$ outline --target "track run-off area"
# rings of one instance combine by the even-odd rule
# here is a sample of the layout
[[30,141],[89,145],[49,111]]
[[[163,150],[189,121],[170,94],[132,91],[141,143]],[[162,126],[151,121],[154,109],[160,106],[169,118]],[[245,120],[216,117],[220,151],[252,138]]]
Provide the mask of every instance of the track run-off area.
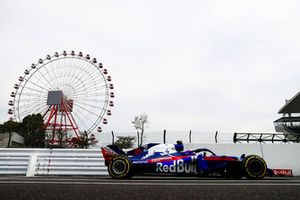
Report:
[[237,180],[230,180],[218,178],[196,177],[167,177],[138,176],[128,180],[115,180],[107,176],[95,177],[61,176],[51,177],[46,176],[40,177],[3,176],[1,176],[0,179],[0,200],[5,199],[73,199],[167,199],[258,199],[300,199],[300,177],[276,177],[266,178],[262,180],[249,180],[245,179]]

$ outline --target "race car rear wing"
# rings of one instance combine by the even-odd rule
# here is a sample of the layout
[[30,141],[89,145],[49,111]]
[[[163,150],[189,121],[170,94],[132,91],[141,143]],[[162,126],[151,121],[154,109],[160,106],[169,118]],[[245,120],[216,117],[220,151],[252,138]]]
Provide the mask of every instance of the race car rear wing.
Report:
[[115,157],[119,155],[123,155],[127,156],[127,154],[121,149],[117,146],[115,145],[107,145],[106,147],[102,147],[101,149],[103,156],[105,160],[105,165],[108,166],[109,162]]

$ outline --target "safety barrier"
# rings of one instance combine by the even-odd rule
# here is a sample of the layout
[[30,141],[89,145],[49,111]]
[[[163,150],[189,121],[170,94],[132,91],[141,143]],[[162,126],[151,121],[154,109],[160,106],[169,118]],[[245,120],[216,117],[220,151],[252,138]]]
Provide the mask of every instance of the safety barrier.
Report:
[[10,148],[8,149],[0,149],[0,174],[5,175],[24,175],[28,176],[43,175],[107,175],[107,170],[104,164],[104,160],[100,149],[16,149]]
[[[30,176],[53,175],[107,175],[107,169],[104,164],[104,160],[100,149],[26,149],[2,148],[0,151],[0,175],[23,175]],[[184,149],[192,149],[205,147],[210,149],[219,155],[227,155],[238,156],[245,152],[246,155],[253,154],[259,155],[264,158],[269,168],[275,168],[292,169],[295,176],[300,176],[300,158],[297,156],[300,151],[300,143],[296,144],[186,144]]]

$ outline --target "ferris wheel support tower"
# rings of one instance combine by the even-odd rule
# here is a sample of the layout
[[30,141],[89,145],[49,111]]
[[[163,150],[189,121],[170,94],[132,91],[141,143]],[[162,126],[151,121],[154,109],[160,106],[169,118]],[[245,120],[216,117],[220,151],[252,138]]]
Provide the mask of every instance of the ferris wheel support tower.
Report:
[[[47,142],[52,144],[57,143],[61,140],[66,143],[70,143],[72,141],[68,137],[67,133],[71,131],[76,135],[76,138],[79,138],[80,134],[79,135],[79,130],[75,120],[72,114],[73,105],[73,101],[72,99],[68,99],[64,96],[62,91],[49,91],[48,94],[47,101],[47,105],[49,105],[49,109],[47,111],[43,116],[47,116],[48,112],[50,113],[47,119],[45,119],[45,128],[52,136],[52,140]],[[62,137],[63,134],[65,137],[65,139],[58,137]]]

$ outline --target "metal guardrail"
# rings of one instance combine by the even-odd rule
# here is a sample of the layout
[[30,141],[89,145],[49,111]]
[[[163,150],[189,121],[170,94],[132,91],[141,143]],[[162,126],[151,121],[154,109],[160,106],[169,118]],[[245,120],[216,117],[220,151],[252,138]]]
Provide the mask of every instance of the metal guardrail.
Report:
[[236,143],[300,143],[300,135],[291,134],[283,133],[239,133],[235,132],[233,138],[233,142]]
[[14,149],[12,148],[6,149],[2,148],[4,149],[0,149],[0,175],[25,175],[29,176],[40,175],[107,175],[107,169],[104,164],[104,159],[100,149]]

